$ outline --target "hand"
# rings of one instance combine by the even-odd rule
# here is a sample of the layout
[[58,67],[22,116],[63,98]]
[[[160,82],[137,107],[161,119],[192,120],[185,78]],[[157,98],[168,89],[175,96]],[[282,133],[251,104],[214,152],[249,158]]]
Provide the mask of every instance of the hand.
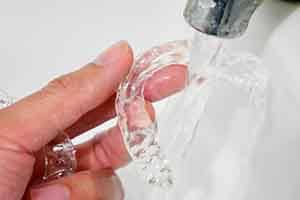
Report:
[[[110,119],[115,117],[114,105],[115,91],[128,72],[133,62],[133,53],[127,42],[119,42],[108,49],[93,62],[74,72],[51,81],[46,87],[26,98],[0,111],[0,195],[2,200],[17,200],[21,199],[34,200],[77,200],[81,199],[92,200],[100,199],[107,200],[121,200],[124,196],[120,180],[115,174],[114,170],[126,165],[130,159],[124,145],[119,128],[115,126],[104,133],[87,142],[76,147],[77,151],[78,171],[73,175],[49,182],[36,184],[41,178],[43,171],[43,164],[39,158],[44,155],[39,153],[42,148],[64,130],[72,138]],[[150,102],[159,100],[174,93],[183,88],[187,75],[185,66],[173,65],[157,72],[147,82],[145,89],[145,98]]]

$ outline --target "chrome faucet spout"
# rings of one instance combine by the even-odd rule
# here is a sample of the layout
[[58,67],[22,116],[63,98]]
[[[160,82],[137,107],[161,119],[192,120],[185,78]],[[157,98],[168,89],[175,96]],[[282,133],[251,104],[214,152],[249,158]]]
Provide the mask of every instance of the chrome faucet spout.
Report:
[[184,16],[186,20],[191,26],[197,30],[206,34],[212,35],[223,38],[234,38],[240,36],[244,33],[248,26],[250,19],[257,7],[261,4],[262,0],[188,0],[187,5],[184,12]]

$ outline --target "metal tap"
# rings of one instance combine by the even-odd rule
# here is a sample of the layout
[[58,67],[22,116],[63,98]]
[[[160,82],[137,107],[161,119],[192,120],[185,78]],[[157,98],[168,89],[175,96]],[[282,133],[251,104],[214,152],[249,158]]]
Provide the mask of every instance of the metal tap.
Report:
[[234,38],[240,36],[244,33],[248,26],[250,19],[257,7],[261,4],[262,0],[188,0],[184,13],[184,16],[186,20],[191,26],[197,30],[206,34],[213,35],[222,38]]

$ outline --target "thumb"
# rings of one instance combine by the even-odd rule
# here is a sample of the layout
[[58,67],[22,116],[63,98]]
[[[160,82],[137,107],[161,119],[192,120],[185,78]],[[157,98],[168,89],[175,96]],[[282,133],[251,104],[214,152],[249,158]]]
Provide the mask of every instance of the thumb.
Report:
[[97,199],[106,200],[122,200],[124,196],[122,187],[119,178],[115,175],[113,171],[109,169],[98,171],[83,171],[79,173],[50,182],[45,184],[33,187],[28,191],[27,196],[27,200],[79,200],[83,199],[90,200],[99,200]]

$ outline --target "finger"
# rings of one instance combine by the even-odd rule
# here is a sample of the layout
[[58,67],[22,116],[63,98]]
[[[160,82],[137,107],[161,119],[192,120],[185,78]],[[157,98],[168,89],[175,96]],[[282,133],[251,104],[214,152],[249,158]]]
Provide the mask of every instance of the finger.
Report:
[[[78,170],[90,170],[88,169],[96,170],[108,168],[117,169],[124,166],[131,160],[125,145],[123,139],[119,125],[110,129],[104,133],[100,134],[90,141],[80,145],[76,148],[77,152],[76,153],[78,164]],[[132,126],[147,126],[149,122],[148,120],[140,120],[142,119],[146,119],[146,117],[141,115],[146,114],[149,119],[153,121],[155,117],[155,112],[153,107],[150,102],[146,102],[145,109],[147,113],[143,113],[139,112],[138,120],[136,114],[134,107],[131,111],[135,116],[137,120],[131,120]]]
[[102,54],[92,63],[88,64],[81,69],[52,81],[49,85],[40,91],[28,97],[0,112],[0,121],[1,133],[0,137],[5,135],[10,142],[11,148],[16,148],[13,150],[20,150],[35,151],[39,149],[55,137],[57,133],[65,129],[74,123],[84,114],[93,109],[98,105],[106,101],[115,91],[120,82],[128,72],[133,60],[133,54],[131,49],[126,42],[119,42],[107,50]]
[[97,136],[90,141],[79,145],[76,149],[76,154],[78,167],[77,169],[78,171],[85,170],[96,170],[108,168],[117,169],[122,167],[126,165],[130,161],[130,157],[128,153],[122,137],[120,129],[116,126],[101,134]]
[[[188,78],[188,74],[187,67],[183,65],[171,65],[160,70],[153,74],[153,76],[146,81],[144,93],[145,99],[152,102],[157,101],[172,95],[178,92],[184,88],[187,82]],[[106,121],[115,117],[115,95],[107,101],[102,105],[99,106],[95,109],[89,112],[79,119],[76,123],[66,130],[66,131],[71,138],[75,137],[101,124]]]
[[124,197],[124,193],[121,184],[120,179],[116,176],[112,170],[106,169],[107,170],[95,171],[85,171],[66,177],[41,185],[33,187],[27,194],[27,199],[30,200],[80,200],[84,199],[91,200],[99,200],[97,199],[106,200],[122,200]]

